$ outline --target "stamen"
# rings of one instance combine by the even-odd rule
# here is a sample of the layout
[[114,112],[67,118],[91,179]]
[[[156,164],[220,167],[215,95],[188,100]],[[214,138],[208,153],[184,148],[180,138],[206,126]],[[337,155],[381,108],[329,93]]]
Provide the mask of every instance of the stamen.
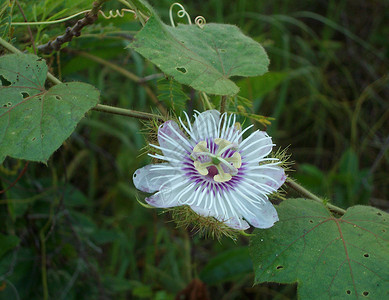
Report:
[[[223,149],[227,146],[231,144],[232,143],[224,139],[220,138],[216,138],[214,141],[219,147],[219,149]],[[217,154],[220,154],[220,150],[219,150]]]
[[207,145],[206,141],[202,141],[198,143],[193,149],[192,154],[197,153],[195,152],[200,152],[205,153],[210,152],[208,148],[207,149]]
[[208,173],[208,171],[207,166],[208,166],[212,165],[208,163],[202,163],[198,161],[195,161],[194,164],[195,167],[198,172],[202,175],[207,175]]
[[229,161],[232,162],[234,167],[238,169],[239,168],[241,167],[242,163],[241,157],[240,153],[236,152],[235,152],[231,158],[229,158]]
[[227,167],[232,175],[236,175],[238,172],[237,168],[236,168],[232,165],[224,158],[218,157],[218,159],[219,159],[221,163],[222,162],[225,167]]
[[[215,138],[215,143],[218,144],[220,150],[218,150],[217,155],[221,155],[227,151],[228,150],[232,148],[237,148],[238,146],[238,145],[222,139],[216,139]],[[218,141],[220,142],[218,143],[216,140],[222,140],[223,142]],[[222,148],[223,147],[225,148]]]
[[[242,167],[242,162],[240,153],[236,152],[230,157],[222,157],[222,154],[228,150],[237,146],[237,145],[230,142],[224,139],[216,138],[213,142],[218,146],[218,150],[216,154],[213,154],[207,146],[207,141],[200,141],[193,149],[191,156],[194,162],[194,166],[197,171],[203,176],[208,175],[211,177],[213,176],[214,181],[219,182],[225,182],[230,181],[232,177],[238,174],[238,168]],[[208,167],[212,167],[210,166],[216,167],[218,173],[214,176],[214,172],[209,173]],[[200,162],[200,157],[203,157]],[[216,149],[212,149],[213,151]]]
[[227,173],[226,174],[220,165],[217,165],[216,167],[219,172],[218,174],[214,176],[214,180],[217,182],[224,182],[228,181],[232,178],[231,174]]

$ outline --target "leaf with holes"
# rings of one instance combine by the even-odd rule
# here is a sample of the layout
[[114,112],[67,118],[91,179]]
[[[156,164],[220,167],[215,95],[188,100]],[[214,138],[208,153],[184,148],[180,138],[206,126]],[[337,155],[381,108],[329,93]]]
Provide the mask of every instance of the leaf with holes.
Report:
[[0,158],[4,159],[7,156],[34,161],[46,162],[53,152],[59,148],[75,129],[78,122],[84,117],[85,113],[96,105],[99,99],[99,93],[93,86],[77,82],[57,84],[46,91],[44,86],[47,74],[47,67],[44,60],[34,55],[27,55],[13,54],[0,57],[0,78],[1,82],[0,91]]
[[362,299],[366,297],[373,299],[389,299],[389,214],[372,207],[364,206],[356,206],[349,208],[343,218],[336,218],[321,204],[307,199],[290,199],[281,203],[277,208],[280,221],[268,230],[256,230],[250,242],[250,252],[253,260],[255,275],[255,283],[271,282],[286,283],[298,282],[298,292],[300,299]]
[[160,21],[158,17],[152,16],[148,21],[145,27],[136,35],[134,40],[129,47],[137,51],[156,65],[164,72],[180,83],[188,85],[200,91],[212,94],[223,95],[235,95],[239,90],[238,86],[228,78],[234,76],[257,76],[266,73],[269,64],[269,60],[265,51],[260,44],[245,35],[235,25],[217,24],[206,24],[202,29],[195,25],[184,25],[180,24],[176,27],[167,26]]

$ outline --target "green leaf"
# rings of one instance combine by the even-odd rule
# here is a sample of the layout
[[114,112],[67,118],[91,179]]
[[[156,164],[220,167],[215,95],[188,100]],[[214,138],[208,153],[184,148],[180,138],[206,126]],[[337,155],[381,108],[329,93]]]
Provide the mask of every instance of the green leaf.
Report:
[[93,86],[77,82],[57,84],[46,91],[44,85],[47,74],[47,67],[44,60],[34,55],[27,55],[13,54],[0,57],[0,78],[1,82],[0,91],[0,158],[7,156],[34,161],[46,162],[53,152],[59,148],[75,129],[78,122],[84,117],[85,113],[98,103],[99,93]]
[[267,72],[269,60],[265,51],[260,44],[245,35],[234,25],[218,24],[206,24],[202,29],[196,25],[186,25],[180,24],[176,27],[167,26],[160,21],[158,17],[152,16],[148,21],[145,27],[135,36],[135,40],[129,46],[157,65],[160,69],[180,83],[188,85],[196,89],[210,94],[225,95],[234,95],[240,90],[229,78],[233,76],[254,76],[261,75]]
[[243,79],[238,81],[237,84],[241,91],[240,96],[250,99],[257,99],[265,95],[273,90],[280,84],[285,80],[288,74],[287,72],[269,72],[264,75],[259,77],[249,78]]
[[182,85],[178,83],[171,78],[162,78],[157,81],[158,95],[158,99],[164,102],[171,108],[172,108],[175,113],[178,114],[183,111],[186,107],[186,103],[189,99],[188,95],[182,90]]
[[10,35],[10,31],[12,19],[12,6],[10,3],[4,2],[4,4],[0,6],[0,37],[7,40],[7,36]]
[[255,283],[271,282],[286,283],[298,282],[298,293],[301,299],[356,299],[368,296],[372,299],[388,299],[389,295],[389,214],[372,207],[364,206],[356,206],[349,208],[342,218],[336,218],[321,204],[307,199],[290,199],[281,203],[277,208],[280,220],[271,228],[267,230],[255,230],[255,236],[251,239],[250,252],[253,260],[255,275]]
[[207,283],[207,285],[211,285],[231,280],[240,278],[252,272],[252,262],[249,255],[249,251],[248,247],[238,247],[240,248],[232,249],[228,250],[211,259],[201,272],[200,277],[202,281]]
[[11,236],[7,236],[0,233],[0,258],[10,250],[14,248],[18,245],[20,241],[18,237],[10,235]]
[[143,285],[143,284],[134,288],[132,292],[133,292],[133,296],[134,296],[138,297],[142,299],[146,298],[149,299],[152,297],[153,291],[152,293],[152,288],[148,285]]
[[308,189],[316,194],[321,195],[327,195],[332,193],[328,189],[329,181],[328,177],[325,173],[315,166],[310,164],[306,164],[302,163],[304,164],[299,164],[298,170],[294,176],[294,179]]
[[143,0],[132,0],[132,2],[136,7],[139,10],[147,15],[151,15],[153,11],[153,10],[151,6],[147,1]]

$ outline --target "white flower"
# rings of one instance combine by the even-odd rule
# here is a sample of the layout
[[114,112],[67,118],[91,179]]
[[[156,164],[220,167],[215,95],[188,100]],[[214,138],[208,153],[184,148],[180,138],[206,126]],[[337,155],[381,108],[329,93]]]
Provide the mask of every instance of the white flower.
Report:
[[175,121],[167,121],[159,127],[158,134],[159,146],[151,145],[155,148],[161,150],[163,155],[155,154],[150,156],[167,162],[148,165],[136,171],[133,176],[133,181],[137,189],[150,193],[157,193],[145,199],[147,203],[155,207],[166,208],[187,205],[197,214],[207,217],[211,216],[224,223],[231,228],[242,230],[249,228],[249,223],[253,226],[259,228],[270,228],[278,219],[277,212],[266,196],[275,191],[284,183],[286,176],[277,159],[273,158],[265,158],[271,151],[274,145],[270,137],[264,131],[255,131],[247,138],[242,140],[243,133],[253,126],[252,125],[242,131],[233,114],[228,117],[225,112],[222,116],[217,110],[210,110],[196,115],[192,126],[186,113],[188,127],[180,120],[181,124],[188,136],[183,133]]

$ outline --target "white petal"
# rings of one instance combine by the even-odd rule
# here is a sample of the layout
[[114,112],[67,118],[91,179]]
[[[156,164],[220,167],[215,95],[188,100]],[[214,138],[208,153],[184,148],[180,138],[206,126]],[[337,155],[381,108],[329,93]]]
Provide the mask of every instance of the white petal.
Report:
[[185,125],[180,116],[179,118],[179,122],[180,120],[181,125],[191,138],[192,140],[196,140],[196,139],[193,134],[192,131],[193,131],[192,126],[190,122],[190,121],[189,117],[185,111],[184,110],[185,117],[187,121],[187,125]]
[[[236,143],[238,144],[242,142],[242,137],[241,132],[242,134],[242,129],[240,124],[235,123],[236,117],[235,119],[235,115],[233,121],[234,122],[231,126],[221,131],[220,138],[226,139],[232,143]],[[248,129],[252,127],[251,125]]]
[[272,142],[271,136],[270,138],[267,133],[262,131],[256,131],[253,133],[241,143],[239,149],[243,160],[248,163],[253,162],[255,163],[260,161],[264,157],[268,155],[271,151],[274,145]]
[[244,220],[242,219],[240,213],[239,215],[239,210],[237,210],[234,204],[235,199],[234,198],[232,194],[232,193],[227,192],[223,195],[225,199],[226,197],[227,206],[226,204],[227,208],[228,214],[227,212],[228,217],[224,218],[225,222],[226,225],[235,229],[241,230],[245,230],[249,228],[250,227],[248,223]]
[[[177,158],[179,162],[183,162],[182,161],[187,154],[188,153],[183,153],[183,151],[176,151],[166,148],[158,146],[153,144],[148,144],[152,147],[158,149],[162,151],[165,157],[169,157],[175,159],[173,160],[177,160]],[[167,159],[162,159],[165,160],[170,161]]]
[[166,208],[178,206],[183,205],[180,201],[183,197],[189,197],[193,191],[193,186],[187,184],[187,180],[180,180],[179,178],[174,182],[170,182],[169,184],[165,184],[161,190],[153,195],[145,199],[146,202],[152,206],[160,208]]
[[208,138],[217,138],[219,120],[220,118],[220,112],[216,110],[209,110],[204,112],[197,115],[192,130],[193,135],[197,138],[197,142],[206,140]]
[[224,123],[223,124],[220,135],[221,138],[229,140],[228,138],[229,130],[229,129],[233,127],[235,123],[236,117],[234,114],[230,114],[228,118],[227,114],[223,114],[223,120],[220,120]]
[[[262,201],[256,201],[254,202],[246,200],[241,196],[240,198],[241,200],[240,205],[244,207],[243,209],[236,205],[238,210],[248,223],[257,228],[269,228],[273,226],[275,222],[279,221],[278,217],[277,212],[271,202],[264,198]],[[240,197],[238,193],[236,197]]]
[[234,143],[235,142],[241,143],[242,141],[243,134],[254,126],[252,123],[251,125],[250,125],[243,130],[240,130],[240,131],[237,138],[238,140],[237,142],[235,139]]
[[[189,206],[198,214],[205,217],[213,217],[220,221],[225,223],[228,226],[234,229],[242,230],[246,230],[250,227],[246,221],[239,217],[233,206],[226,205],[226,201],[230,201],[227,199],[222,199],[222,197],[217,194],[217,195],[212,204],[210,208],[203,206],[199,206],[193,205]],[[205,195],[205,197],[211,197],[212,193]],[[224,197],[227,194],[223,194]]]
[[224,221],[225,224],[230,227],[234,229],[241,230],[245,230],[251,227],[250,226],[245,220],[236,217],[232,217],[226,221]]
[[[176,152],[181,154],[185,154],[190,148],[191,145],[187,138],[181,130],[176,122],[169,120],[164,123],[159,127],[158,134],[158,142],[161,148],[164,155],[168,156],[172,156],[172,152]],[[167,149],[171,151],[165,151],[164,149]]]
[[136,188],[144,192],[151,193],[158,191],[163,185],[165,183],[175,177],[181,177],[182,173],[180,169],[174,168],[169,168],[169,164],[163,163],[165,164],[154,164],[148,165],[135,171],[133,175],[133,182]]
[[278,166],[272,166],[262,165],[257,168],[248,172],[246,176],[254,181],[260,184],[265,184],[265,185],[270,187],[271,189],[275,191],[276,190],[282,186],[286,179],[286,175],[285,174],[284,169]]

